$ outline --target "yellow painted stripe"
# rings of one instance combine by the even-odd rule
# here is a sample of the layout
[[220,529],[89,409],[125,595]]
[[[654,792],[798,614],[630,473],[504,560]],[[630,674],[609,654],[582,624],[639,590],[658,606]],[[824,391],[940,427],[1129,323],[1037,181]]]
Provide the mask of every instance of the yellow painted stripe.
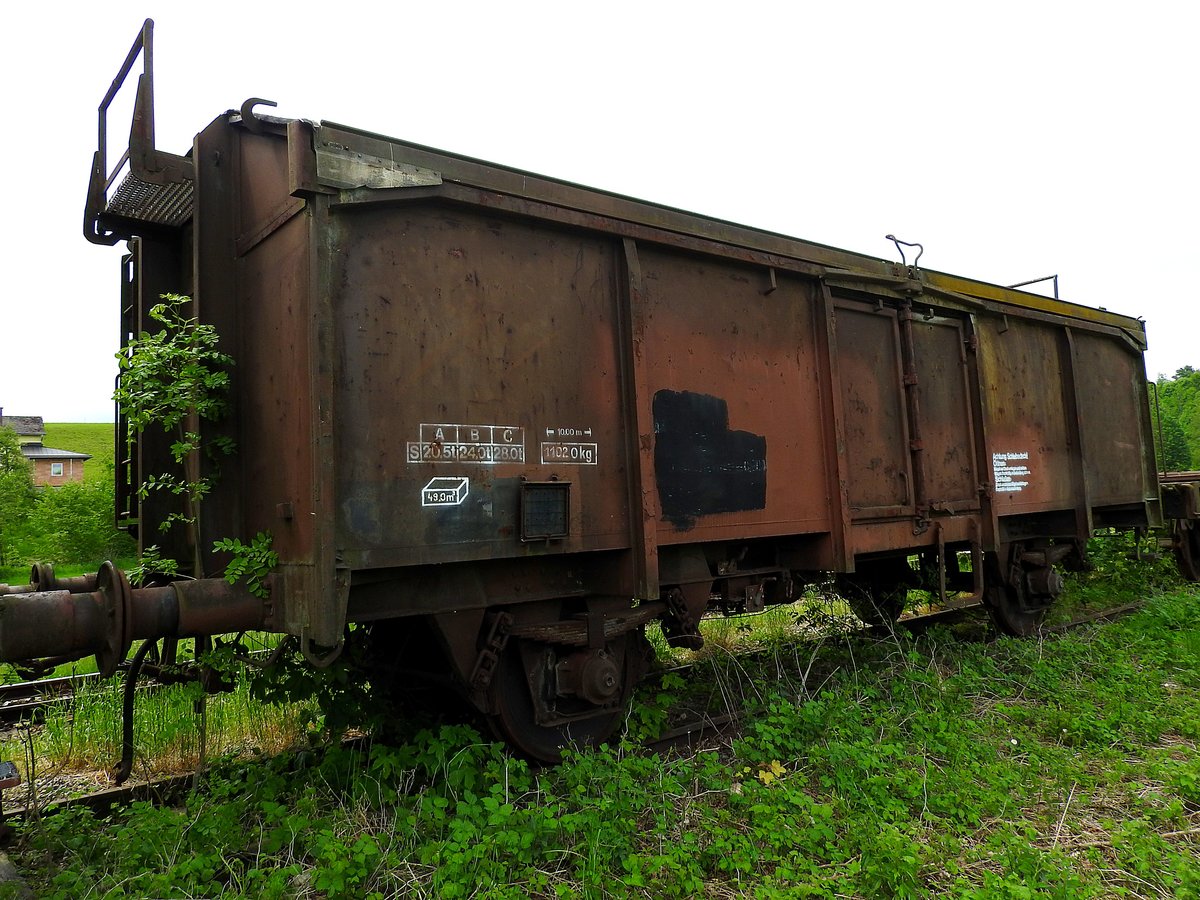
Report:
[[1145,336],[1145,323],[1139,319],[1103,310],[986,283],[935,272],[926,272],[926,281],[932,285],[982,299],[1003,303],[1021,308],[1034,310],[1122,328],[1144,342]]

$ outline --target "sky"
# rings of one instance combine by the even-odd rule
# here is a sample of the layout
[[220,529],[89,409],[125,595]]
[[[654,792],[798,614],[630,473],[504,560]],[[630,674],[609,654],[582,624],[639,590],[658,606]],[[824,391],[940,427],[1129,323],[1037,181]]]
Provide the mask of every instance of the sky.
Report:
[[[154,18],[157,137],[160,149],[183,154],[206,123],[254,95],[279,102],[272,114],[338,122],[522,169],[888,259],[897,258],[886,233],[925,245],[922,267],[1004,284],[1058,274],[1061,298],[1147,319],[1150,377],[1200,365],[1200,287],[1191,272],[1200,243],[1200,151],[1197,135],[1200,5],[1180,2],[835,2],[490,2],[311,4],[120,2],[68,3],[7,5],[0,18],[0,80],[6,120],[0,151],[4,203],[0,219],[0,405],[8,415],[42,415],[46,421],[112,421],[120,249],[89,245],[81,235],[85,187],[97,136],[97,107],[147,15]],[[112,121],[111,133],[127,134],[127,121]]]

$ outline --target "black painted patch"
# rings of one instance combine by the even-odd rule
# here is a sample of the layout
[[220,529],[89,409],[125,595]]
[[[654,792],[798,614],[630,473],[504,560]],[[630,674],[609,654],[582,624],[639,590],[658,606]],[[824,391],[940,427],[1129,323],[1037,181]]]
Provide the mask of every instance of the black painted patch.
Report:
[[727,403],[721,398],[697,393],[662,390],[655,394],[653,404],[655,431],[655,470],[663,518],[680,528],[691,528],[697,517],[721,513],[764,509],[766,504],[766,438],[749,432],[729,430]]

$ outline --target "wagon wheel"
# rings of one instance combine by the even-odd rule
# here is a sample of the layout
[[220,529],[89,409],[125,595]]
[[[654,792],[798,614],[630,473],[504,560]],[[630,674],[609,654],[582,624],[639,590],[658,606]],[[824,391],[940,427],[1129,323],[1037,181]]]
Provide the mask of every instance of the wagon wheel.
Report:
[[860,564],[858,572],[838,575],[837,590],[857,617],[866,624],[873,626],[890,626],[896,622],[903,611],[909,589],[918,578],[903,558]]
[[[1061,580],[1053,576],[1052,563],[1027,571],[1018,561],[1024,558],[1026,547],[1023,543],[1013,543],[999,552],[986,553],[984,572],[985,588],[982,599],[998,632],[1018,637],[1026,637],[1034,634],[1041,628],[1052,601],[1061,587]],[[1030,602],[1030,594],[1035,582],[1041,586],[1044,593],[1038,598],[1041,602]],[[1058,587],[1052,586],[1055,581],[1060,582]]]
[[[551,763],[561,762],[561,750],[567,746],[594,747],[604,742],[615,732],[625,714],[625,703],[591,717],[556,725],[542,725],[537,722],[534,702],[525,673],[519,639],[512,639],[501,656],[488,689],[491,712],[488,716],[489,724],[497,737],[531,758]],[[628,634],[611,642],[608,647],[619,652],[622,644],[628,646]]]
[[1023,604],[1020,594],[1010,586],[1003,584],[996,584],[988,587],[984,593],[985,604],[996,628],[1002,633],[1018,637],[1026,637],[1036,633],[1044,621],[1048,608],[1029,609]]
[[1184,578],[1192,582],[1200,582],[1200,528],[1195,527],[1193,523],[1187,523],[1188,527],[1181,521],[1177,521],[1175,525],[1174,534],[1175,539],[1174,546],[1177,563],[1180,571]]

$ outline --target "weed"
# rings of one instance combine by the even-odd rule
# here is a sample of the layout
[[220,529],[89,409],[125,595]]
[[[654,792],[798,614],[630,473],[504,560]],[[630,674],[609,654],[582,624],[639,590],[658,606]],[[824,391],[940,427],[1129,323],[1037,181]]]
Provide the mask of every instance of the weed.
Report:
[[[41,777],[61,777],[72,772],[93,772],[99,762],[120,758],[121,712],[121,683],[114,679],[82,686],[68,705],[49,706],[42,726],[32,732],[33,750]],[[135,718],[136,774],[141,777],[188,771],[196,767],[199,751],[194,703],[199,686],[193,684],[139,689],[138,713]],[[256,701],[245,683],[228,693],[209,698],[207,713],[207,739],[210,751],[219,754],[255,752],[276,754],[294,745],[302,738],[311,710],[303,705],[276,706]],[[0,756],[17,759],[24,755],[11,737],[0,741]]]

